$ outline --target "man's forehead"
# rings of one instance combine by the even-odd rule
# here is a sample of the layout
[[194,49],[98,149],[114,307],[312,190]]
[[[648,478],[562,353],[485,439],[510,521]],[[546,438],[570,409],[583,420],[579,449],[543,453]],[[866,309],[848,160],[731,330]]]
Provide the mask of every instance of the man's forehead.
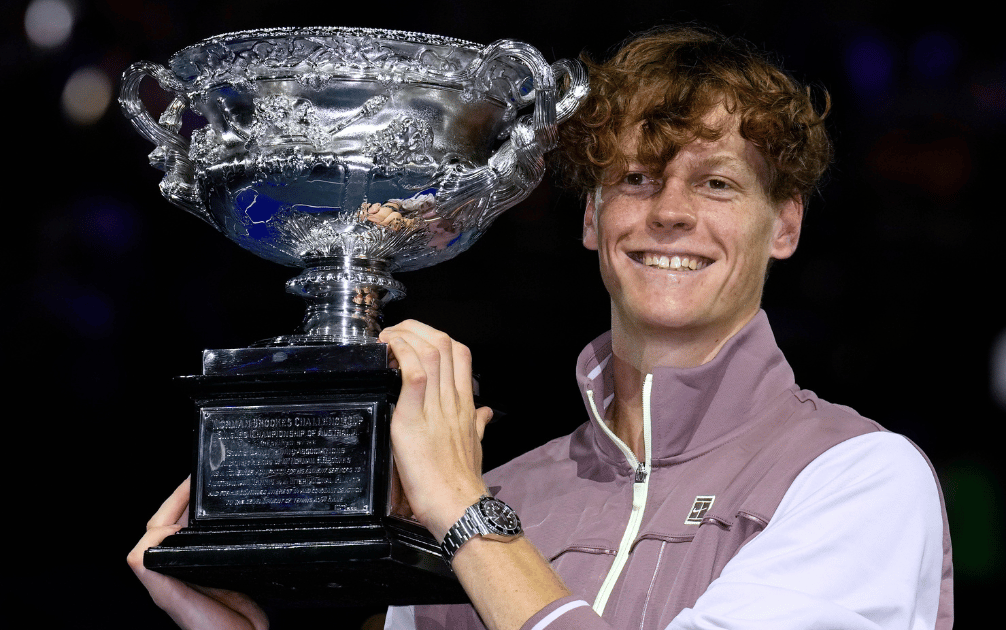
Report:
[[[763,154],[756,145],[743,137],[740,132],[740,115],[728,112],[723,105],[719,105],[704,116],[702,122],[704,127],[717,132],[718,137],[714,139],[694,138],[677,148],[671,155],[668,163],[660,166],[666,168],[668,164],[685,162],[710,167],[728,167],[738,169],[750,169],[766,186],[769,178],[769,166]],[[628,163],[642,166],[644,161],[639,156],[639,145],[644,121],[640,121],[626,127],[620,135],[621,150]]]

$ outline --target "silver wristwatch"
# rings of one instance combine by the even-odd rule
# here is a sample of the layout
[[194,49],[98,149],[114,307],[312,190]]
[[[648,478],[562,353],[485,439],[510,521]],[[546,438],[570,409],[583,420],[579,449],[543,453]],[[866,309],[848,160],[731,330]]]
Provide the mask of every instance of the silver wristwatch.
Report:
[[483,496],[478,502],[468,508],[460,519],[448,531],[441,546],[444,558],[450,565],[454,556],[463,544],[475,536],[479,536],[505,542],[512,540],[522,533],[521,523],[515,511],[505,503],[491,496]]

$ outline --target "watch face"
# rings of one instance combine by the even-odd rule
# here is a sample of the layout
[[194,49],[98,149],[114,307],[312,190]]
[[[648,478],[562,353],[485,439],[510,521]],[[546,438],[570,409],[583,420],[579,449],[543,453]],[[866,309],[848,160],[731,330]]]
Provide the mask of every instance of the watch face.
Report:
[[491,528],[495,529],[497,534],[504,536],[516,536],[522,532],[520,521],[515,511],[503,502],[493,498],[486,498],[479,502],[479,509],[486,522]]

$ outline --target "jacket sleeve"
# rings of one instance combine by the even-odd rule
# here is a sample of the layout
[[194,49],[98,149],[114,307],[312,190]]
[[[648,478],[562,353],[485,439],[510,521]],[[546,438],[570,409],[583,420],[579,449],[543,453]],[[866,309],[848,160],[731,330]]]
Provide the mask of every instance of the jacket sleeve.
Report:
[[916,630],[936,628],[944,569],[944,525],[942,504],[934,473],[917,448],[901,435],[879,432],[855,437],[828,450],[801,472],[783,498],[768,526],[733,557],[692,608],[683,610],[671,623],[667,630],[737,630],[829,628],[836,630]]

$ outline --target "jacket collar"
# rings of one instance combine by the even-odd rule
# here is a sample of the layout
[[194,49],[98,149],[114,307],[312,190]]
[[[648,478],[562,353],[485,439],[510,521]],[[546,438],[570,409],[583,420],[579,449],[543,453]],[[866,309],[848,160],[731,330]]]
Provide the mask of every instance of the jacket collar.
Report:
[[[725,344],[714,359],[700,366],[689,368],[658,367],[653,372],[653,382],[650,402],[652,428],[652,463],[658,465],[692,457],[712,448],[742,431],[782,394],[797,390],[793,372],[777,345],[765,312],[761,310],[748,324]],[[610,330],[596,339],[581,352],[577,364],[577,379],[592,423],[598,423],[587,402],[587,390],[591,390],[600,413],[613,401],[614,385],[609,363],[612,354]],[[617,448],[596,425],[594,433],[597,447],[612,461],[619,462],[624,459]]]

